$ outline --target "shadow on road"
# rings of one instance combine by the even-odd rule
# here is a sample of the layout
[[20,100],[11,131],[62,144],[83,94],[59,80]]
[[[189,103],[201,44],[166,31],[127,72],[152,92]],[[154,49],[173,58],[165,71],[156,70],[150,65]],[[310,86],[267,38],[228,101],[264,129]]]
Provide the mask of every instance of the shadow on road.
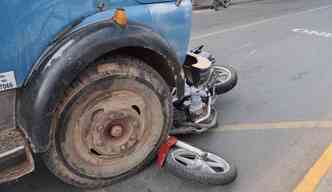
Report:
[[263,1],[265,0],[246,0],[244,1],[235,1],[237,2],[232,1],[230,5],[230,6],[235,5],[239,5],[253,3]]
[[40,158],[39,157],[36,161],[36,170],[31,174],[22,178],[16,182],[12,182],[7,184],[4,184],[0,185],[0,191],[3,192],[24,192],[22,191],[31,192],[83,192],[82,190],[72,187],[63,183],[48,171],[48,170]]
[[[211,186],[213,187],[193,183],[184,181],[175,177],[168,172],[163,170],[161,171],[155,166],[152,165],[148,167],[143,171],[139,173],[135,176],[127,179],[121,182],[108,187],[97,189],[91,189],[89,190],[76,188],[69,185],[65,184],[57,178],[49,171],[40,158],[38,158],[36,164],[37,166],[35,171],[30,175],[26,176],[15,182],[8,183],[0,185],[0,192],[128,192],[132,191],[143,192],[158,192],[165,191],[163,192],[180,191],[188,192],[194,189],[201,191],[209,191],[217,187]],[[216,189],[211,191],[216,191]],[[224,191],[229,192],[229,190]]]
[[[193,3],[194,1],[193,5],[195,10],[212,9],[213,9],[213,5],[212,5],[214,0],[209,0],[203,3],[202,4],[201,0],[194,0]],[[230,5],[231,6],[237,5],[248,4],[258,2],[265,1],[263,0],[246,0],[244,1],[235,1],[237,2],[232,1]]]

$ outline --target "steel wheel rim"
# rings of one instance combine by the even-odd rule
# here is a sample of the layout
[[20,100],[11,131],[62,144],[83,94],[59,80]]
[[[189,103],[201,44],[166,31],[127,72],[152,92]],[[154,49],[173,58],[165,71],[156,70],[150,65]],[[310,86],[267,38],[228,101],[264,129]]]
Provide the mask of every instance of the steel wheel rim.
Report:
[[177,164],[188,169],[199,172],[203,173],[212,174],[222,174],[227,172],[230,170],[230,166],[228,162],[222,158],[218,156],[211,153],[207,153],[206,157],[202,158],[197,154],[183,149],[179,149],[172,152],[172,160]]
[[[74,117],[78,117],[78,121],[70,121],[70,127],[74,127],[65,134],[74,141],[66,140],[70,146],[70,150],[61,149],[64,156],[71,157],[70,160],[66,160],[68,165],[75,170],[83,171],[85,176],[96,178],[107,178],[119,175],[131,170],[143,162],[153,149],[161,136],[164,120],[162,112],[162,107],[158,97],[149,87],[139,82],[128,79],[114,80],[109,92],[100,94],[96,93],[94,97],[86,101],[75,111],[73,111]],[[109,125],[115,127],[119,125],[126,126],[126,130],[112,132],[108,130],[101,130],[100,135],[94,131],[88,132],[99,127]],[[96,143],[96,140],[103,140],[103,133],[108,133],[114,136],[123,135],[117,140],[110,138],[113,142],[100,143]],[[109,109],[101,110],[102,116],[98,111],[98,107],[106,106],[104,102],[98,102],[107,99],[111,101]],[[103,146],[115,145],[116,143],[118,148],[114,154],[110,154],[115,150],[110,151]],[[133,93],[134,88],[146,91],[141,95]],[[126,120],[121,122],[117,121],[112,125],[112,120],[120,119],[125,118]],[[128,103],[127,107],[117,99],[126,98],[123,101]],[[137,142],[133,141],[132,133],[136,133],[135,138],[140,138]],[[96,122],[87,123],[90,118],[95,118]],[[120,103],[118,107],[114,107],[114,103]],[[125,91],[122,87],[128,87]],[[124,143],[127,148],[123,149]],[[157,116],[160,119],[152,118]],[[105,124],[101,125],[100,120]],[[111,121],[109,121],[109,116],[111,116]],[[124,164],[128,164],[127,168]],[[74,134],[75,129],[77,133]]]

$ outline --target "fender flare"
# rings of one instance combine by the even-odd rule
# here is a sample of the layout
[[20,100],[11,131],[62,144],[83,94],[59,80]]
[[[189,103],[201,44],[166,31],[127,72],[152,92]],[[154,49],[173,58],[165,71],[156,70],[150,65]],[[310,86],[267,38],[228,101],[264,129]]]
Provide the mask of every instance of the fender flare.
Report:
[[111,22],[99,22],[66,34],[53,43],[46,51],[34,66],[30,75],[25,84],[17,101],[17,120],[19,127],[23,129],[27,135],[34,152],[44,152],[48,149],[52,119],[55,108],[65,90],[76,77],[83,70],[97,59],[108,53],[122,48],[131,47],[139,47],[150,50],[159,55],[165,60],[172,74],[167,74],[173,76],[174,84],[178,91],[178,97],[182,97],[184,88],[184,84],[182,66],[179,62],[174,52],[163,38],[152,30],[142,25],[135,23],[129,23],[126,28],[122,28]]

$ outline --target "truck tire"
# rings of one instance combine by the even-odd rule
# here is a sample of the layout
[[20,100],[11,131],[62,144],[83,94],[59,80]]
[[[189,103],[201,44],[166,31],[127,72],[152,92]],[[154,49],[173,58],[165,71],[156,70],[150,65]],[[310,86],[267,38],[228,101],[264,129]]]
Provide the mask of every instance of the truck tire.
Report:
[[169,88],[163,78],[153,69],[142,61],[136,58],[122,55],[98,62],[84,71],[71,85],[64,94],[55,111],[53,118],[50,146],[48,150],[43,156],[45,163],[50,170],[64,182],[82,188],[97,188],[106,186],[136,173],[153,160],[160,145],[165,140],[172,123],[173,112]]

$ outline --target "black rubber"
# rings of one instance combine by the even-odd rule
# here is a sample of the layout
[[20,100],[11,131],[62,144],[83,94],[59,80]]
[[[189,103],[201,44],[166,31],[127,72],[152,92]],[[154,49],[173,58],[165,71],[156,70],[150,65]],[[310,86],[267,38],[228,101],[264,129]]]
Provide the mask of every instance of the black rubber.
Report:
[[[99,61],[95,65],[88,68],[67,90],[57,108],[54,114],[54,120],[52,130],[51,140],[49,150],[43,154],[43,159],[49,170],[66,183],[81,188],[99,188],[117,182],[138,172],[154,160],[155,157],[160,145],[164,142],[167,137],[169,128],[171,127],[173,120],[173,111],[169,88],[165,81],[158,72],[142,61],[134,57],[121,55],[119,56],[115,56],[110,59]],[[110,178],[93,178],[89,176],[85,176],[83,172],[74,169],[67,164],[59,146],[62,138],[58,138],[63,134],[61,126],[56,126],[71,114],[59,109],[66,109],[66,105],[71,98],[83,91],[85,87],[103,79],[109,79],[110,77],[115,78],[122,77],[131,78],[143,82],[147,82],[149,87],[155,92],[158,97],[163,108],[163,114],[165,115],[165,119],[160,139],[153,150],[143,162],[133,169],[123,174]],[[100,72],[95,68],[100,65],[111,65],[110,70],[106,72]],[[60,114],[65,114],[65,118],[61,119],[62,115]]]
[[229,66],[219,66],[222,67],[227,68],[231,73],[231,78],[226,82],[215,87],[215,93],[218,95],[226,93],[233,89],[237,84],[238,82],[238,75],[236,71],[233,67]]
[[[189,169],[184,166],[183,166],[176,162],[171,158],[171,155],[168,155],[166,160],[165,162],[165,166],[171,173],[180,178],[185,179],[189,181],[195,182],[203,184],[216,185],[224,185],[228,184],[232,182],[236,179],[237,175],[237,170],[235,166],[231,161],[227,160],[226,160],[230,166],[230,170],[228,171],[229,172],[212,174],[208,173],[202,173],[201,171]],[[168,153],[171,154],[173,150],[172,150]]]
[[231,0],[214,0],[211,7],[213,9],[216,11],[217,11],[221,8],[218,8],[221,6],[225,8],[228,8],[230,6],[231,2]]
[[222,5],[224,8],[228,8],[231,2],[231,0],[222,0]]

